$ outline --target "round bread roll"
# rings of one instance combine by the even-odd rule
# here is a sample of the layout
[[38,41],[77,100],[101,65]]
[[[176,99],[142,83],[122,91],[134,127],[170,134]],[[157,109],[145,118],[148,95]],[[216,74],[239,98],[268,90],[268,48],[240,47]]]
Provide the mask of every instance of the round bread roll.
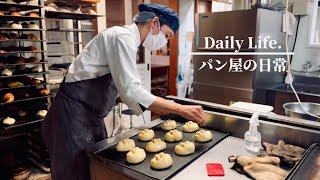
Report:
[[10,103],[14,101],[14,95],[11,93],[6,93],[3,97],[3,102],[8,103]]
[[119,142],[116,146],[116,150],[120,152],[125,152],[129,151],[135,147],[135,143],[134,140],[127,138],[128,139],[124,139]]
[[12,16],[21,16],[21,13],[17,11],[14,11],[9,14]]
[[40,95],[43,96],[48,96],[50,93],[48,89],[41,89],[40,91]]
[[39,14],[36,12],[30,12],[29,15],[29,17],[39,17]]
[[211,132],[206,130],[200,130],[196,132],[195,135],[195,141],[200,142],[206,142],[212,140],[213,137]]
[[34,68],[33,67],[32,72],[36,73],[40,73],[44,71],[43,70],[41,66],[38,66]]
[[182,140],[182,132],[179,131],[175,129],[173,130],[171,130],[165,134],[165,140],[169,142],[177,142]]
[[153,139],[154,140],[148,142],[145,149],[147,150],[145,151],[152,152],[158,152],[163,150],[166,149],[166,143],[160,139],[157,138]]
[[167,120],[161,124],[161,128],[164,130],[171,130],[176,128],[177,126],[177,125],[176,121],[172,120]]
[[48,111],[46,110],[39,110],[36,115],[37,117],[41,118],[45,118],[46,116]]
[[22,83],[17,81],[13,81],[13,82],[8,83],[8,87],[11,88],[15,88],[22,87],[25,85]]
[[15,119],[8,117],[4,119],[3,120],[3,124],[7,125],[11,125],[15,123]]
[[141,141],[149,141],[153,139],[155,135],[154,131],[151,129],[145,129],[141,131],[140,131],[138,135],[138,139]]
[[183,141],[185,142],[181,142],[175,146],[175,153],[178,155],[186,155],[193,154],[195,151],[195,146],[193,142],[187,141]]
[[13,72],[10,70],[6,68],[1,72],[1,75],[6,76],[12,76]]
[[27,5],[31,5],[35,6],[38,5],[38,1],[36,0],[31,0],[27,2]]
[[165,169],[171,166],[173,162],[172,157],[168,154],[162,152],[160,153],[155,155],[154,158],[151,159],[151,167],[155,169]]
[[146,154],[145,150],[138,147],[135,147],[129,151],[126,155],[126,158],[127,162],[134,164],[137,164],[141,162],[146,158]]
[[4,12],[0,11],[0,16],[3,16],[4,14]]
[[28,25],[29,30],[30,29],[39,29],[39,26],[36,24],[32,22]]
[[9,35],[8,33],[8,38],[11,39],[17,39],[18,38],[18,34],[16,33],[10,33]]
[[199,128],[198,124],[191,121],[189,121],[183,125],[183,131],[186,132],[194,132],[198,130]]
[[82,14],[81,8],[77,8],[77,9],[72,12],[74,13],[78,13]]

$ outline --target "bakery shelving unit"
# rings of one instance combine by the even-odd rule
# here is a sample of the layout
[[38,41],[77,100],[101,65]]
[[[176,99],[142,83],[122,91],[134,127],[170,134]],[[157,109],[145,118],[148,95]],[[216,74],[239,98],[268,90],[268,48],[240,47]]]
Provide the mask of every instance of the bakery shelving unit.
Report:
[[[48,110],[50,103],[50,97],[53,95],[48,92],[47,77],[49,72],[47,66],[46,24],[45,20],[44,1],[38,0],[32,2],[27,0],[16,0],[12,3],[0,0],[0,12],[5,14],[0,15],[0,69],[1,73],[0,78],[0,94],[1,98],[0,103],[0,146],[1,150],[0,155],[0,179],[8,179],[37,176],[49,176],[50,164],[48,153],[45,146],[41,145],[41,149],[37,148],[36,143],[33,139],[36,139],[42,142],[40,134],[32,135],[36,132],[39,132],[41,123],[44,117],[37,114],[38,110]],[[9,117],[16,120],[12,124],[5,124],[3,120]],[[18,24],[22,23],[23,27],[17,27],[8,23],[13,23]],[[19,12],[18,15],[12,14],[12,12]],[[41,155],[36,158],[35,159],[34,154]],[[43,169],[38,168],[36,164]],[[38,13],[38,16],[33,15]]]
[[[58,89],[68,68],[71,63],[81,51],[88,41],[92,39],[95,34],[95,31],[93,27],[93,21],[96,20],[99,15],[85,13],[75,12],[72,11],[80,8],[81,9],[91,9],[95,8],[94,4],[86,3],[75,3],[70,1],[66,1],[60,0],[58,1],[52,0],[47,2],[47,4],[54,3],[57,7],[64,8],[63,12],[58,9],[57,11],[53,11],[47,10],[45,14],[47,22],[48,56],[49,68],[51,75],[49,76],[49,80],[51,91],[54,92]],[[66,12],[65,9],[71,10],[70,12]]]

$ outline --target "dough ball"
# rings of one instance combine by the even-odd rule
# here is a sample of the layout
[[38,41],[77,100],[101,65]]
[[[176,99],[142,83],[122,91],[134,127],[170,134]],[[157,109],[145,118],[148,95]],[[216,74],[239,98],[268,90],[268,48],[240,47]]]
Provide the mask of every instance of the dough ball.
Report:
[[151,161],[151,167],[155,169],[165,169],[171,166],[173,162],[172,157],[168,154],[162,152],[160,153],[155,155],[153,159]]
[[13,94],[11,93],[6,93],[3,97],[3,102],[8,103],[10,103],[14,101],[14,99],[15,99]]
[[213,136],[211,132],[206,130],[200,130],[196,132],[195,135],[195,141],[200,142],[206,142],[212,140]]
[[12,117],[8,117],[4,119],[3,120],[3,124],[7,125],[11,125],[15,123],[15,119],[11,118]]
[[161,128],[164,130],[171,130],[176,128],[177,126],[177,125],[176,121],[172,120],[166,120],[165,122],[161,124]]
[[146,155],[145,150],[138,147],[135,147],[129,151],[126,155],[126,158],[127,162],[134,164],[137,164],[143,161],[146,157]]
[[129,151],[135,147],[135,143],[134,140],[130,139],[126,138],[128,139],[124,139],[119,142],[116,147],[116,150],[120,152],[125,152]]
[[183,125],[183,131],[186,132],[194,132],[198,130],[199,128],[198,124],[191,121],[189,121]]
[[171,130],[165,134],[165,140],[169,142],[177,142],[182,140],[182,132],[179,131],[175,129],[173,130]]
[[154,131],[151,129],[145,129],[141,131],[140,131],[138,135],[138,139],[141,141],[149,141],[153,139],[155,135]]
[[193,142],[185,141],[183,142],[182,142],[176,145],[175,148],[175,153],[178,155],[186,155],[193,154],[195,151],[195,146]]
[[157,138],[153,139],[154,140],[148,142],[145,149],[147,150],[145,151],[152,152],[158,152],[163,150],[166,149],[166,143],[160,139]]

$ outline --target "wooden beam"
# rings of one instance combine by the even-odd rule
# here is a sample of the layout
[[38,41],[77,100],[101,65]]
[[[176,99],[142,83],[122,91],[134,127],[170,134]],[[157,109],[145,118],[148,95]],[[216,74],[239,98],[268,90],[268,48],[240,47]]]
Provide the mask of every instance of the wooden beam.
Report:
[[[169,70],[168,89],[168,94],[171,95],[175,95],[177,94],[176,81],[178,65],[178,33],[170,40],[169,44],[170,50],[170,63]],[[169,7],[178,13],[179,11],[179,0],[170,0],[169,3]]]

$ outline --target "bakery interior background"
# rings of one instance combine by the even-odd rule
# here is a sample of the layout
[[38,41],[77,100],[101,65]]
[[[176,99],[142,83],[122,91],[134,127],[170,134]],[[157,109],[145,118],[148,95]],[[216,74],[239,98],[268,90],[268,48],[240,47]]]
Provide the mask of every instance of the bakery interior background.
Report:
[[[41,142],[39,127],[44,118],[70,64],[93,37],[106,28],[118,25],[131,24],[133,16],[138,12],[137,5],[141,3],[159,3],[170,7],[178,13],[180,20],[180,27],[176,36],[169,41],[167,45],[160,50],[152,52],[140,47],[136,57],[138,69],[143,85],[147,90],[158,96],[164,97],[170,95],[215,103],[238,108],[253,109],[246,102],[266,105],[258,108],[272,108],[273,113],[286,116],[292,115],[285,103],[296,102],[296,96],[286,81],[288,70],[281,72],[263,72],[255,71],[234,73],[229,71],[230,58],[257,59],[264,59],[269,58],[273,61],[277,56],[287,59],[285,55],[192,55],[192,53],[222,52],[212,43],[218,39],[222,43],[234,43],[232,47],[225,44],[221,45],[223,52],[285,52],[285,41],[284,36],[285,26],[282,14],[284,10],[285,1],[277,0],[272,0],[267,10],[263,9],[256,11],[251,10],[251,0],[245,0],[102,0],[92,5],[77,0],[78,4],[72,1],[49,0],[45,1],[39,0],[0,0],[0,95],[1,99],[0,108],[0,150],[0,177],[9,173],[13,173],[12,169],[25,168],[24,163],[27,159],[41,169],[34,174],[45,177],[50,170],[50,159]],[[289,39],[289,52],[295,53],[291,57],[291,72],[293,76],[293,84],[302,102],[320,103],[320,0],[289,0],[289,7],[288,29]],[[132,115],[125,104],[119,103],[106,118],[117,119],[118,124],[108,124],[112,126],[117,126],[118,132],[123,132],[158,118],[158,115],[147,111],[141,116]],[[220,63],[227,63],[225,68],[220,71],[208,68],[198,71],[199,67],[210,59],[218,59]],[[258,48],[251,48],[253,38],[260,39],[262,43],[269,43],[268,48],[263,48],[263,44]],[[316,123],[318,118],[296,115],[300,118],[309,118]],[[319,104],[314,111],[315,115],[320,115]],[[270,41],[277,42],[271,46]]]

